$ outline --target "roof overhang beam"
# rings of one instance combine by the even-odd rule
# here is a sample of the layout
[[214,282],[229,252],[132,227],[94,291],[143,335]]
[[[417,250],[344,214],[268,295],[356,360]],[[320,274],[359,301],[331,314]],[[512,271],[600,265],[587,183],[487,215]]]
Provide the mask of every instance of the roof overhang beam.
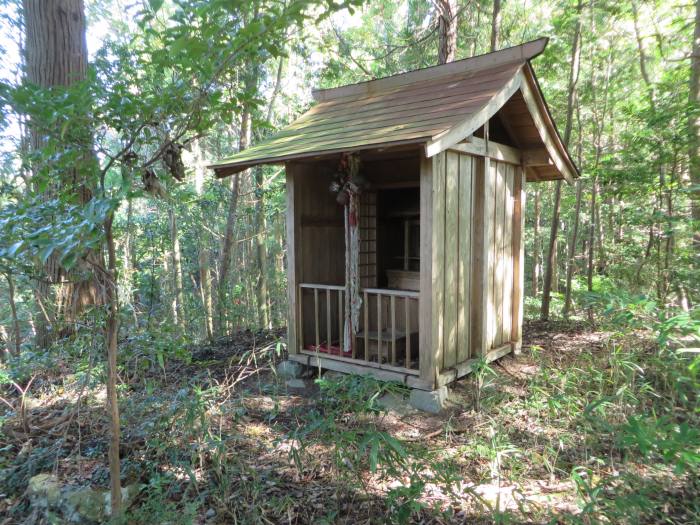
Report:
[[548,112],[539,93],[539,88],[534,77],[528,68],[526,74],[521,70],[521,75],[523,78],[520,88],[527,107],[532,117],[535,126],[549,156],[559,172],[569,184],[573,184],[574,178],[578,176],[576,170],[569,158]]
[[457,144],[473,134],[474,132],[498,112],[505,104],[517,91],[521,86],[523,82],[522,68],[520,68],[511,79],[499,92],[494,95],[482,109],[471,115],[464,121],[454,126],[448,130],[432,138],[432,140],[426,143],[425,149],[426,155],[429,158]]

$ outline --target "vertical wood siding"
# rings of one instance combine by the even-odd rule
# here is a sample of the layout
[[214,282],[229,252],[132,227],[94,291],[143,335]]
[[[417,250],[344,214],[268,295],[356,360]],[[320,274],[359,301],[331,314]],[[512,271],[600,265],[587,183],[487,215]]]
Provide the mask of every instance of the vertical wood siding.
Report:
[[520,324],[522,294],[518,294],[522,273],[521,268],[522,216],[520,206],[523,182],[521,166],[453,151],[447,151],[434,157],[432,164],[432,249],[431,258],[432,348],[434,373],[439,373],[486,351],[520,339]]
[[472,319],[470,308],[472,293],[472,233],[474,213],[474,176],[478,159],[469,155],[449,151],[439,155],[433,165],[434,172],[433,213],[433,341],[439,372],[473,357],[471,341],[471,325]]
[[[519,303],[515,309],[514,294],[521,278],[518,274],[518,283],[515,282],[515,266],[520,264],[521,216],[515,216],[516,202],[521,200],[522,167],[507,163],[490,160],[490,175],[494,183],[493,208],[490,216],[493,226],[493,235],[491,240],[489,257],[493,271],[489,278],[489,295],[487,348],[496,348],[515,340],[513,336],[513,315],[518,313]],[[517,191],[516,196],[516,178],[518,178]],[[519,302],[520,296],[515,299]],[[519,340],[519,329],[517,335]]]

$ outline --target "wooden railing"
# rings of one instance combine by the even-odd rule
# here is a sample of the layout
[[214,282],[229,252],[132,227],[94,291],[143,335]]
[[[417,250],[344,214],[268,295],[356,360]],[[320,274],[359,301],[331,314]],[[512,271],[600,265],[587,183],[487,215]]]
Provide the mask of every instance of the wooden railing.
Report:
[[416,374],[419,367],[418,336],[418,313],[419,293],[414,291],[370,288],[362,289],[362,305],[360,313],[360,328],[353,338],[349,349],[345,347],[343,339],[345,312],[345,290],[343,286],[305,283],[299,285],[298,311],[299,332],[302,352],[319,352],[333,358],[344,360],[363,361],[372,366],[390,369],[396,368]]

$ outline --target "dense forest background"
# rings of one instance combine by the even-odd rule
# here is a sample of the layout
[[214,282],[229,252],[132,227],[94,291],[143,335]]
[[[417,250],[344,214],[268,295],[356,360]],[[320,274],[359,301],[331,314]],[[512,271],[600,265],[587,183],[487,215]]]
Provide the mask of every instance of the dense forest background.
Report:
[[[284,327],[286,310],[284,262],[284,172],[269,166],[219,182],[205,166],[265,137],[309,108],[311,87],[338,86],[439,63],[440,11],[428,2],[371,3],[349,15],[346,10],[312,24],[270,29],[239,53],[232,49],[265,6],[252,6],[250,13],[182,2],[133,5],[107,1],[87,3],[87,24],[90,86],[74,97],[91,96],[97,114],[83,115],[93,128],[95,158],[104,179],[104,199],[112,199],[122,321],[134,328],[167,331],[193,341],[223,335],[242,328]],[[692,6],[669,3],[568,2],[505,2],[495,16],[490,3],[468,2],[454,6],[454,60],[544,36],[551,38],[545,54],[534,65],[561,133],[565,137],[583,176],[575,186],[561,186],[561,203],[557,203],[558,183],[531,184],[527,196],[526,285],[533,313],[542,294],[550,246],[554,244],[552,271],[553,311],[560,316],[566,296],[570,300],[569,315],[584,315],[591,293],[625,290],[624,302],[643,295],[659,304],[688,308],[697,298],[697,251],[692,249],[692,103],[690,62],[695,24]],[[13,300],[2,304],[0,324],[9,349],[16,346],[14,303],[20,343],[31,344],[44,324],[56,335],[73,319],[49,298],[37,308],[40,277],[35,259],[80,258],[75,249],[88,233],[78,229],[68,242],[65,229],[42,233],[31,229],[42,219],[30,200],[45,192],[29,152],[28,112],[38,111],[64,134],[76,132],[64,112],[85,109],[49,97],[39,109],[27,83],[21,92],[6,92],[2,169],[4,291],[12,280]],[[27,77],[25,32],[18,5],[6,4],[4,49],[11,60],[3,64],[8,90]],[[123,188],[120,173],[129,159],[134,175]],[[291,24],[290,13],[279,13],[274,23]],[[170,157],[183,162],[173,172]],[[140,181],[145,169],[153,179]],[[32,233],[40,242],[25,242]]]
[[[526,241],[526,318],[568,322],[638,337],[631,345],[646,349],[646,337],[683,343],[693,357],[700,328],[700,88],[700,2],[561,0],[308,1],[102,0],[49,2],[1,0],[0,132],[0,348],[6,403],[14,414],[34,378],[57,372],[107,384],[113,425],[119,421],[117,391],[126,392],[147,373],[167,375],[168,365],[192,360],[193,349],[227,340],[243,332],[272,339],[274,352],[283,352],[286,315],[284,168],[260,167],[218,181],[206,165],[259,142],[311,106],[311,88],[343,85],[464,58],[545,36],[551,40],[544,54],[533,63],[551,111],[582,175],[572,186],[558,182],[532,183],[527,189]],[[687,454],[678,472],[697,467],[697,408],[685,390],[661,396],[683,409],[683,450],[673,449],[670,457]],[[64,62],[39,51],[59,35],[66,35]],[[692,393],[698,361],[680,363],[680,380]],[[112,477],[119,472],[119,433],[112,428]],[[60,4],[69,17],[54,16],[48,4]],[[645,400],[635,414],[651,408]],[[648,434],[654,449],[658,434]]]

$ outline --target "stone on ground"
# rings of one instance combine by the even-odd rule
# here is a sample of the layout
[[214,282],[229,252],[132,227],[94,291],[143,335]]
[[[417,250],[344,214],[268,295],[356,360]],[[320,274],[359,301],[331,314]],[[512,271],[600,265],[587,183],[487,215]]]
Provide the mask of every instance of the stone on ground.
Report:
[[288,389],[305,389],[313,384],[306,380],[299,378],[291,378],[287,379],[285,383]]
[[377,400],[377,402],[380,406],[389,411],[393,412],[402,417],[411,414],[415,414],[418,412],[403,395],[392,393],[386,393]]
[[307,373],[307,367],[297,362],[289,360],[284,360],[276,365],[276,372],[278,376],[284,379],[298,379],[304,377]]

